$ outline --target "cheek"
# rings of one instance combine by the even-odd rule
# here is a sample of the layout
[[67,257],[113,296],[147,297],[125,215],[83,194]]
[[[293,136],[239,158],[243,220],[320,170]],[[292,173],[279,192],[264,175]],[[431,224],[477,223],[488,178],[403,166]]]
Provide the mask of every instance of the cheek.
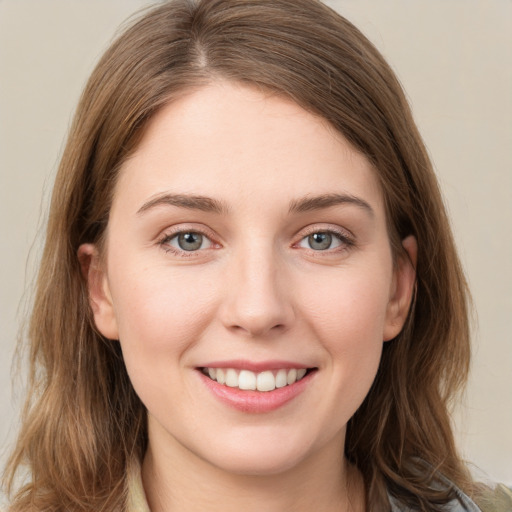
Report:
[[386,313],[389,297],[390,276],[381,271],[372,272],[368,270],[358,272],[342,271],[335,277],[317,281],[315,289],[304,290],[301,300],[304,305],[304,313],[306,320],[327,353],[329,364],[340,387],[344,387],[343,393],[353,394],[354,402],[361,401],[371,385],[378,368],[382,351]]
[[[379,342],[383,341],[382,337],[389,297],[390,282],[385,273],[365,271],[353,272],[347,269],[322,279],[317,280],[314,287],[304,288],[301,293],[301,301],[313,325],[323,333],[322,339],[331,340],[341,339],[362,342],[366,339],[370,342],[377,338]],[[343,344],[336,344],[333,348],[343,349]]]
[[[205,279],[198,279],[197,275],[192,279],[187,272],[182,269],[159,268],[143,269],[131,273],[118,266],[113,276],[112,298],[115,305],[115,314],[118,324],[120,341],[127,366],[153,369],[163,364],[169,364],[169,356],[173,356],[172,361],[177,361],[181,354],[197,340],[212,316],[215,292],[212,286],[199,290],[196,285],[201,282],[210,282]],[[150,365],[141,365],[142,360]]]

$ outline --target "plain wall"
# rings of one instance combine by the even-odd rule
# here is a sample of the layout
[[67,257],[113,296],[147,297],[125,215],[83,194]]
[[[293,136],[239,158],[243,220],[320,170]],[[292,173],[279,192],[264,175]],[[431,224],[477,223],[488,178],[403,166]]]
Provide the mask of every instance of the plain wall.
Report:
[[[408,94],[418,124],[434,162],[448,206],[460,252],[473,292],[479,323],[474,329],[474,362],[464,406],[455,414],[458,437],[464,455],[492,478],[512,484],[512,146],[512,1],[506,0],[341,0],[328,2],[360,28],[374,42],[395,69]],[[10,368],[18,326],[23,320],[24,301],[31,284],[44,237],[44,224],[52,181],[76,102],[90,71],[122,21],[135,10],[149,3],[142,0],[0,0],[0,349],[0,444],[5,451],[16,430],[21,389],[12,394]]]

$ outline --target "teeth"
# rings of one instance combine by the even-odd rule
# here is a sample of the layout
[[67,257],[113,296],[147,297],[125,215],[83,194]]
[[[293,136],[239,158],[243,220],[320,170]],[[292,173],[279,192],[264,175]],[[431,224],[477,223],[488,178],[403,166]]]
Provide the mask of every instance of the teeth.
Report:
[[236,371],[233,369],[227,369],[226,374],[225,384],[230,387],[238,387],[239,383],[238,375]]
[[305,368],[293,369],[280,369],[276,371],[264,371],[257,374],[248,370],[236,370],[232,368],[225,369],[221,368],[204,368],[203,373],[219,383],[233,388],[237,387],[242,390],[257,390],[262,392],[266,392],[292,384],[304,377],[307,371]]
[[297,370],[293,369],[291,369],[288,371],[287,380],[288,385],[292,384],[293,383],[297,380]]
[[252,372],[246,370],[242,370],[238,377],[238,388],[245,390],[256,390],[257,384],[257,380],[256,375]]
[[288,384],[287,381],[287,370],[283,369],[280,369],[277,373],[275,378],[275,382],[276,388],[280,388],[285,386]]
[[216,381],[220,384],[225,384],[225,374],[224,370],[219,368],[220,369],[216,369],[215,374],[216,372],[216,376],[214,380],[218,380]]
[[257,391],[273,391],[276,387],[275,378],[271,371],[265,371],[257,374]]

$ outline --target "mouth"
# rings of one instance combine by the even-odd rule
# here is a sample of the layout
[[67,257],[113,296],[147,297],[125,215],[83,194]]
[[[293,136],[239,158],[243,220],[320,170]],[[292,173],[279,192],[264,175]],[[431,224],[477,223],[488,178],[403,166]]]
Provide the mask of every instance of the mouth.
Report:
[[250,391],[269,392],[290,386],[301,380],[317,368],[285,368],[255,372],[245,369],[206,367],[200,367],[199,370],[210,379],[224,386],[245,391]]

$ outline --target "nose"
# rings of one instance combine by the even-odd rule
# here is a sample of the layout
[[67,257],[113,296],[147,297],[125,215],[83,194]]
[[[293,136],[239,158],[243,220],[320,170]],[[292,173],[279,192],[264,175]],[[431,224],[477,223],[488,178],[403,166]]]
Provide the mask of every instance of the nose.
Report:
[[227,288],[227,293],[221,307],[221,320],[225,327],[229,330],[247,337],[256,338],[261,338],[284,332],[290,328],[295,318],[294,310],[291,299],[292,290],[285,270],[271,250],[267,255],[257,254],[249,250],[250,254],[239,254],[226,276]]

